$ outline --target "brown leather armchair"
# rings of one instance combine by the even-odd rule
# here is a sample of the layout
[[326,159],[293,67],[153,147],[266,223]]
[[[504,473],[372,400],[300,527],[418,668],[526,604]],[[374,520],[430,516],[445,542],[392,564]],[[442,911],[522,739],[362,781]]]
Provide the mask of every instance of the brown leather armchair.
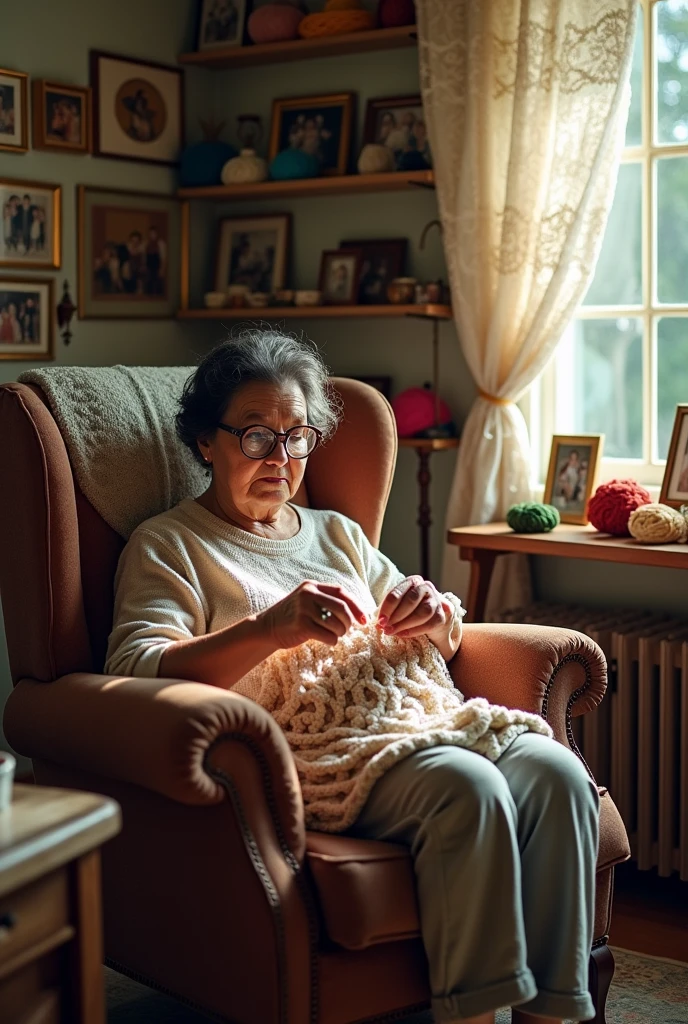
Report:
[[[4,724],[9,743],[32,759],[38,783],[103,792],[121,803],[124,830],[103,851],[105,951],[109,965],[234,1024],[330,1024],[393,1020],[429,1004],[426,961],[420,935],[411,857],[403,846],[306,831],[299,785],[289,747],[278,725],[260,706],[239,695],[189,681],[108,677],[101,674],[112,613],[113,575],[123,542],[85,499],[73,477],[63,437],[38,387],[9,383],[0,387],[0,479],[0,584],[14,689],[6,705]],[[552,725],[558,741],[575,749],[570,720],[599,704],[606,685],[602,652],[587,638],[570,630],[509,625],[466,625],[463,643],[450,668],[463,693],[541,713]],[[335,508],[358,520],[373,543],[378,543],[396,457],[396,439],[390,407],[373,389],[353,380],[336,379],[347,414],[335,438],[310,458],[302,499],[314,506]],[[614,961],[607,947],[614,865],[630,857],[625,829],[609,794],[603,790],[591,987],[601,1023]]]

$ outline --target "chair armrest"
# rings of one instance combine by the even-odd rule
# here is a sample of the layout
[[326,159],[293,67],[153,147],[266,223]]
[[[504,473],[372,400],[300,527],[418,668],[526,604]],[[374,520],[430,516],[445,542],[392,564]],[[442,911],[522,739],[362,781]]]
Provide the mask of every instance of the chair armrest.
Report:
[[201,805],[215,804],[232,797],[233,775],[242,776],[242,786],[258,786],[261,806],[266,798],[288,849],[301,862],[305,853],[305,825],[302,795],[293,757],[282,730],[264,708],[242,695],[200,683],[171,679],[136,678],[74,673],[46,684],[26,679],[19,682],[5,704],[4,729],[11,746],[24,755],[145,787],[181,803]]
[[571,718],[585,713],[599,704],[606,690],[606,660],[599,646],[586,636],[573,630],[547,626],[481,623],[464,625],[461,646],[449,665],[453,680],[466,698],[482,696],[492,703],[537,713],[548,721],[558,741],[575,747],[571,731]]

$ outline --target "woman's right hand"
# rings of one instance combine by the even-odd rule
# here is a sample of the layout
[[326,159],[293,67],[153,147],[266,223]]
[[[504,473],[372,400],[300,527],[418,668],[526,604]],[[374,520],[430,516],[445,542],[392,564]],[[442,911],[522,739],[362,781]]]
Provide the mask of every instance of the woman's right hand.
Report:
[[[340,586],[306,580],[288,595],[257,616],[263,623],[265,628],[277,649],[293,648],[311,639],[333,646],[355,623],[365,624],[368,618],[356,601]],[[328,611],[332,614],[323,618],[322,611]]]

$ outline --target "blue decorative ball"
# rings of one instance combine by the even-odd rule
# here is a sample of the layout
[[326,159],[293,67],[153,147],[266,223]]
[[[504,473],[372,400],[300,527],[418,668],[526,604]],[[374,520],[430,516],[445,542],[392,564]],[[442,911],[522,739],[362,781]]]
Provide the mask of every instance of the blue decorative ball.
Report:
[[275,180],[286,180],[308,178],[317,176],[320,172],[320,162],[316,156],[297,149],[285,149],[274,157],[270,165],[270,177]]
[[220,140],[204,140],[188,146],[182,154],[180,169],[180,182],[183,187],[200,187],[221,184],[221,175],[222,169],[227,161],[237,156],[238,152],[233,146]]

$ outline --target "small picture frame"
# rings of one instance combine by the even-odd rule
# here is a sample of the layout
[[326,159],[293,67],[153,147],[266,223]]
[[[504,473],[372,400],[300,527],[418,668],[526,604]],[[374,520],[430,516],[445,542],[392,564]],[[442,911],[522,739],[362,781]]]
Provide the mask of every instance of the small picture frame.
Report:
[[77,190],[78,214],[78,314],[81,319],[154,319],[173,318],[180,305],[181,259],[181,209],[179,201],[168,195],[107,189],[78,185]]
[[220,220],[215,270],[215,291],[224,292],[230,286],[245,286],[249,291],[272,294],[286,286],[291,220],[290,214],[269,214],[249,217],[231,217]]
[[688,505],[688,404],[682,404],[677,406],[667,461],[659,498],[659,502],[678,509],[683,505]]
[[58,269],[61,263],[61,187],[57,184],[4,178],[0,178],[0,217],[2,228],[0,235],[0,267],[47,270]]
[[382,144],[392,150],[396,170],[420,170],[432,168],[432,157],[429,145],[421,95],[401,97],[391,97],[370,99],[367,105],[363,144]]
[[0,69],[0,151],[23,153],[28,151],[28,77],[27,73],[6,69]]
[[387,286],[395,278],[403,276],[405,266],[408,240],[404,238],[386,239],[344,240],[340,242],[340,249],[359,249],[362,253],[362,260],[357,300],[359,304],[376,305],[388,303]]
[[32,82],[32,100],[33,149],[86,154],[90,149],[91,91],[89,87],[82,87],[35,79]]
[[588,434],[584,435],[553,435],[546,484],[543,499],[544,504],[550,504],[557,508],[562,523],[586,525],[588,521],[587,516],[587,504],[596,486],[604,439],[602,434]]
[[322,252],[319,285],[323,305],[345,306],[357,304],[359,283],[363,254],[360,249],[337,249]]
[[0,360],[33,361],[54,359],[54,335],[53,318],[54,314],[53,283],[50,279],[32,278],[12,279],[0,273]]
[[330,95],[276,99],[273,103],[269,156],[270,161],[280,152],[287,149],[296,149],[316,156],[320,163],[320,173],[324,175],[344,175],[347,171],[350,149],[354,104],[354,93],[342,93]]
[[138,161],[166,165],[177,165],[184,142],[183,103],[183,72],[176,67],[104,52],[91,50],[90,54],[91,84],[93,95],[93,156]]
[[244,30],[249,0],[200,0],[198,8],[198,20],[196,40],[197,51],[204,51],[229,48],[242,45],[244,38]]

